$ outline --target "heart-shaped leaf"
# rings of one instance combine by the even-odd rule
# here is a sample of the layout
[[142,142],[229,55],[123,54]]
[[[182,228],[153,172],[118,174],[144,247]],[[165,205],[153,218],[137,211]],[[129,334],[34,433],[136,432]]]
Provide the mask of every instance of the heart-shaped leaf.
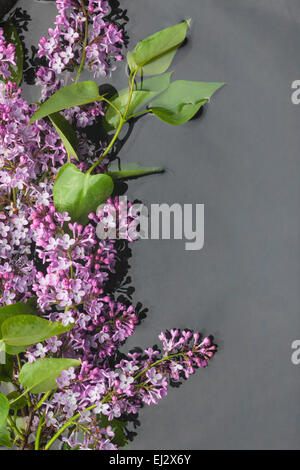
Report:
[[0,338],[2,337],[1,334],[1,326],[4,321],[8,318],[18,315],[33,314],[37,313],[36,304],[36,298],[34,297],[29,299],[26,303],[22,302],[18,302],[13,304],[7,305],[4,306],[0,308]]
[[5,24],[3,28],[5,37],[7,42],[13,44],[15,47],[16,66],[10,65],[10,69],[11,75],[9,78],[9,80],[18,85],[21,83],[23,72],[23,47],[16,29],[12,21],[10,21]]
[[57,388],[57,384],[56,380],[61,374],[63,370],[67,370],[71,367],[77,368],[81,363],[80,361],[74,359],[60,358],[45,358],[43,359],[39,359],[33,363],[26,363],[22,368],[19,375],[19,380],[26,390],[30,390],[33,393],[43,393]]
[[3,323],[1,328],[2,332],[2,341],[6,344],[12,346],[28,346],[45,340],[53,336],[57,336],[70,330],[75,325],[65,326],[58,322],[52,322],[36,316],[28,315],[19,315],[7,319]]
[[1,427],[0,430],[0,446],[6,447],[8,448],[12,448],[12,444],[11,440],[10,435],[6,427]]
[[4,394],[0,393],[0,428],[4,427],[6,423],[6,421],[9,411],[9,402],[7,398]]
[[111,169],[108,173],[112,178],[117,180],[121,179],[125,179],[134,178],[151,174],[160,173],[164,172],[164,169],[159,167],[145,167],[137,163],[128,163],[124,162],[126,163],[122,163],[122,168],[118,169]]
[[112,178],[106,174],[99,174],[93,175],[82,173],[75,165],[68,163],[59,170],[53,189],[54,203],[59,212],[68,212],[73,222],[76,221],[84,225],[88,222],[88,214],[95,211],[100,204],[106,201],[113,191],[114,186]]
[[37,120],[57,112],[74,106],[79,106],[103,99],[99,94],[99,91],[97,83],[93,81],[86,81],[76,84],[70,85],[60,89],[41,105],[30,120],[30,124]]
[[57,112],[49,115],[49,119],[50,119],[58,134],[63,143],[69,157],[74,156],[78,161],[79,159],[75,149],[78,145],[78,140],[76,134],[74,130],[67,120],[60,114],[62,113]]
[[151,102],[150,106],[153,113],[162,120],[173,125],[180,125],[191,119],[198,111],[211,97],[216,91],[224,85],[224,83],[198,82],[180,80],[172,83],[165,92]]
[[[139,42],[135,48],[129,56],[129,65],[134,70],[138,66],[144,66],[151,61],[153,69],[148,71],[147,74],[153,74],[152,70],[156,73],[163,73],[166,69],[166,65],[169,66],[175,54],[174,49],[178,47],[184,40],[186,36],[187,29],[190,23],[190,19],[171,27],[161,30]],[[154,60],[171,51],[173,52],[169,56],[167,61],[162,61],[161,68],[155,68]]]

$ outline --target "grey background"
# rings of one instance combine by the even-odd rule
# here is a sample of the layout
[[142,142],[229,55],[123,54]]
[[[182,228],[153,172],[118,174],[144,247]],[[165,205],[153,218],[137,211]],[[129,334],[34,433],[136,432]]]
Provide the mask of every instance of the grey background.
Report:
[[[128,8],[130,47],[145,36],[190,16],[193,20],[189,43],[180,50],[174,63],[174,79],[224,81],[229,84],[214,97],[201,118],[178,128],[166,125],[149,116],[137,123],[132,136],[119,156],[125,160],[167,167],[168,173],[129,183],[128,195],[149,204],[154,202],[205,203],[205,247],[201,252],[184,251],[184,241],[141,241],[134,244],[131,273],[136,290],[135,299],[149,308],[148,317],[128,343],[128,347],[154,345],[160,331],[172,327],[189,327],[214,335],[220,350],[208,368],[200,371],[178,389],[171,389],[168,397],[157,406],[147,407],[140,413],[141,425],[131,449],[299,449],[300,417],[300,368],[291,364],[291,342],[300,337],[299,290],[300,246],[299,240],[300,144],[299,119],[300,107],[291,104],[291,83],[300,77],[299,32],[300,22],[300,4],[297,0],[122,0],[122,8]],[[56,10],[51,3],[24,0],[19,2],[32,17],[31,30],[27,36],[28,44],[36,43],[54,18]],[[117,86],[124,82],[124,65],[111,80]],[[33,98],[34,90],[25,87],[26,97]]]

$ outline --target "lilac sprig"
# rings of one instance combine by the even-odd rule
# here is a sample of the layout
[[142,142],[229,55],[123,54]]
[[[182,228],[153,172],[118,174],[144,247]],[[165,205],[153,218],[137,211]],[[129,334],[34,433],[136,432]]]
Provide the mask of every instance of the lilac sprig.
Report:
[[[188,378],[198,368],[206,367],[216,351],[216,347],[208,337],[201,340],[199,334],[186,330],[173,330],[161,333],[160,338],[163,342],[163,353],[152,348],[145,350],[144,354],[136,353],[129,353],[127,359],[123,359],[115,366],[116,370],[93,368],[94,386],[89,379],[86,383],[85,378],[86,371],[81,373],[77,382],[74,369],[64,372],[58,382],[63,389],[59,392],[54,394],[51,403],[46,404],[46,410],[51,408],[55,402],[58,406],[51,416],[56,416],[56,420],[53,426],[57,431],[44,449],[49,449],[61,434],[75,424],[68,438],[63,439],[71,446],[82,450],[93,448],[100,450],[117,448],[111,442],[115,436],[111,429],[99,429],[99,422],[92,416],[101,414],[108,417],[108,422],[125,415],[135,415],[144,404],[150,405],[157,404],[159,400],[167,396],[170,382],[179,382],[181,378]],[[69,420],[61,426],[60,419],[60,412],[70,414]],[[88,431],[84,433],[84,439],[79,439],[78,430],[81,426]]]
[[[124,42],[122,30],[118,26],[106,21],[106,17],[110,11],[109,2],[101,0],[90,0],[86,9],[84,0],[62,0],[56,2],[58,11],[53,28],[48,28],[49,38],[43,36],[39,43],[38,56],[47,61],[47,66],[40,67],[37,72],[37,84],[42,86],[42,101],[46,99],[67,83],[76,69],[77,71],[74,79],[76,83],[84,67],[91,70],[95,78],[110,76],[115,67],[115,61],[122,61],[121,49]],[[75,119],[77,126],[82,128],[92,125],[97,117],[105,114],[102,102],[97,102],[80,108],[76,107],[70,108],[63,114],[71,122]]]
[[[130,209],[133,205],[112,197],[95,213],[89,214],[89,223],[84,226],[72,222],[68,212],[59,213],[53,204],[53,185],[59,169],[67,161],[67,153],[55,130],[47,120],[39,120],[27,126],[37,106],[26,102],[21,96],[21,90],[14,83],[0,84],[0,306],[6,305],[36,297],[40,317],[74,327],[59,337],[54,336],[29,347],[16,361],[12,383],[20,390],[17,368],[26,362],[33,363],[42,358],[75,358],[81,361],[81,368],[65,370],[57,381],[57,390],[43,395],[27,394],[30,414],[27,420],[26,438],[19,445],[30,448],[29,433],[34,432],[35,447],[49,449],[58,437],[71,448],[104,450],[117,448],[113,424],[137,415],[144,404],[153,405],[167,395],[171,383],[190,378],[197,368],[206,367],[217,350],[209,337],[201,339],[199,334],[186,330],[173,330],[161,333],[162,351],[153,347],[141,352],[130,352],[126,355],[119,352],[128,338],[133,335],[141,319],[134,305],[129,301],[116,298],[117,293],[108,292],[108,285],[117,270],[120,256],[117,242],[108,237],[112,228],[125,243],[134,241],[131,228],[137,228],[137,222]],[[108,1],[90,0],[86,9],[84,1],[70,0],[57,0],[58,15],[53,29],[49,30],[49,38],[43,37],[39,45],[39,55],[47,61],[47,65],[40,68],[37,74],[45,99],[62,87],[69,74],[87,67],[97,76],[106,76],[114,69],[114,60],[121,60],[122,31],[105,19],[109,11]],[[79,157],[85,156],[77,165],[82,172],[91,165],[101,164],[96,171],[106,171],[108,161],[104,158],[109,150],[100,143],[98,150],[81,134]],[[96,118],[103,113],[102,102],[65,111],[66,118],[80,128],[92,125]],[[0,75],[9,80],[9,66],[16,63],[14,46],[7,44],[0,28]],[[97,225],[103,224],[108,239],[98,239]]]

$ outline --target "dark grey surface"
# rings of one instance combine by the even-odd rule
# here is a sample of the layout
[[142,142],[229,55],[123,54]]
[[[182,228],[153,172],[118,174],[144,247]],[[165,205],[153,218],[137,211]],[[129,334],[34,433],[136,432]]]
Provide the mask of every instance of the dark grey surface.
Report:
[[[300,337],[299,291],[300,245],[299,241],[300,143],[299,120],[300,108],[291,104],[290,89],[292,81],[300,78],[299,38],[300,4],[297,0],[122,0],[122,7],[128,8],[130,47],[150,33],[189,17],[193,18],[191,38],[187,46],[180,50],[174,66],[176,79],[224,81],[229,85],[216,95],[200,120],[191,122],[180,128],[174,128],[149,117],[139,122],[120,156],[125,160],[168,167],[168,173],[130,183],[128,195],[148,203],[154,202],[205,203],[205,248],[198,252],[186,252],[182,241],[140,241],[133,246],[132,273],[137,299],[150,309],[148,316],[128,345],[153,345],[161,330],[171,327],[190,327],[214,334],[220,350],[208,369],[200,371],[179,389],[173,390],[158,406],[144,409],[140,416],[142,425],[131,449],[288,449],[299,449],[300,419],[300,392],[299,369],[290,362],[291,342]],[[19,2],[20,6],[26,6],[33,19],[28,40],[36,43],[55,14],[53,5],[24,0]],[[123,69],[115,75],[112,80],[117,85]],[[32,89],[26,89],[27,96],[33,95]]]

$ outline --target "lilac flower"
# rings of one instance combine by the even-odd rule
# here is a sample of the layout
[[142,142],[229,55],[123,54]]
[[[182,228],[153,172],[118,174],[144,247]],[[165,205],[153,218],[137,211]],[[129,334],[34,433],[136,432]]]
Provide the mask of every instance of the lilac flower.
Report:
[[[108,234],[112,228],[122,239],[123,246],[134,240],[129,229],[136,220],[125,203],[117,198],[109,199],[103,209],[89,215],[89,223],[84,226],[72,222],[67,212],[59,213],[53,203],[53,190],[54,178],[61,166],[67,162],[67,154],[53,126],[44,119],[28,126],[31,117],[37,108],[25,101],[16,85],[10,82],[0,86],[0,305],[6,305],[36,297],[40,316],[73,328],[58,338],[53,337],[28,348],[20,360],[32,363],[43,357],[78,358],[81,362],[81,368],[65,370],[57,380],[57,389],[49,400],[44,402],[40,409],[40,416],[45,415],[46,428],[45,436],[50,437],[76,413],[81,416],[71,429],[68,438],[61,439],[72,448],[107,450],[115,449],[113,427],[104,427],[101,420],[105,415],[110,420],[122,418],[125,414],[137,414],[144,404],[155,404],[167,395],[170,381],[179,381],[190,376],[198,367],[206,367],[217,349],[210,338],[201,339],[199,334],[188,331],[173,330],[161,333],[162,351],[152,348],[145,349],[143,353],[131,352],[119,359],[120,348],[135,331],[141,319],[131,301],[117,299],[108,286],[118,268],[121,251],[117,242],[109,238],[102,240],[97,237],[96,228],[101,220]],[[66,83],[64,73],[68,74],[80,64],[82,56],[82,40],[86,19],[80,2],[76,0],[57,0],[58,15],[48,37],[41,37],[38,54],[46,63],[37,71],[37,83],[42,85],[42,100],[46,99]],[[85,67],[91,69],[96,77],[108,75],[114,68],[114,62],[121,59],[122,31],[108,21],[109,3],[102,0],[89,0],[87,7],[89,28]],[[65,118],[79,129],[92,125],[98,117],[104,114],[103,102],[73,108],[64,112]],[[103,151],[104,143],[92,144],[83,133],[80,139],[78,168],[84,171],[99,158]],[[0,77],[10,78],[10,65],[16,64],[14,46],[6,44],[2,28],[0,30]],[[31,428],[35,432],[38,426],[38,418],[35,414]],[[106,158],[98,171],[105,172],[109,162]]]

